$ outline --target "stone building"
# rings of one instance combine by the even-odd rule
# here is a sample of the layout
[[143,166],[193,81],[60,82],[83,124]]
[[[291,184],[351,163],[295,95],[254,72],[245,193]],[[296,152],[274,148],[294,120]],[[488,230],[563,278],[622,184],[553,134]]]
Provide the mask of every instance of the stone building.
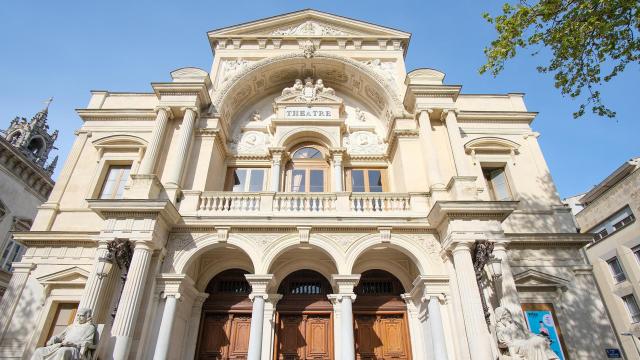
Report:
[[128,359],[371,359],[508,359],[509,348],[496,340],[494,310],[500,306],[510,309],[517,323],[550,336],[552,349],[563,359],[597,359],[617,344],[588,265],[579,252],[591,236],[577,233],[569,211],[560,201],[531,124],[537,113],[527,110],[522,94],[463,94],[459,85],[444,84],[445,73],[427,68],[406,71],[404,61],[410,33],[309,9],[208,32],[208,38],[215,55],[210,72],[188,66],[171,72],[171,82],[153,82],[149,94],[94,91],[87,107],[77,111],[83,122],[51,197],[39,210],[31,231],[16,236],[29,247],[0,306],[0,357],[27,357],[50,336],[67,324],[76,307],[92,308],[95,323],[104,325],[97,351],[101,358]]
[[640,158],[634,158],[626,162],[600,183],[580,198],[583,209],[576,214],[576,219],[581,231],[593,235],[593,242],[587,245],[585,249],[589,261],[593,267],[594,274],[616,333],[628,359],[640,359],[638,337],[640,333],[640,225],[635,222],[636,214],[640,213]]
[[23,117],[17,117],[11,121],[8,128],[4,131],[0,131],[0,295],[4,293],[8,285],[13,269],[11,264],[15,261],[19,261],[26,250],[25,246],[13,238],[11,231],[28,231],[36,214],[38,206],[45,202],[54,185],[51,176],[57,162],[57,156],[51,163],[47,164],[48,157],[58,134],[57,130],[50,134],[47,122],[48,105],[29,121]]

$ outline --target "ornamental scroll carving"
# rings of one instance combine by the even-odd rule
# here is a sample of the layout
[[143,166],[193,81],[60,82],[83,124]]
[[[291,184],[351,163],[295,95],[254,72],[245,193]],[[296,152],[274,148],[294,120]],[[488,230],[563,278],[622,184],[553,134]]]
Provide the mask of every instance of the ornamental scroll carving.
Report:
[[387,145],[383,142],[381,138],[374,133],[369,131],[357,131],[347,135],[343,139],[343,146],[346,147],[349,154],[360,155],[382,154],[385,153]]
[[329,25],[320,23],[313,21],[307,21],[300,24],[279,28],[274,30],[269,34],[274,35],[290,36],[291,35],[303,35],[307,36],[311,35],[316,36],[323,36],[327,35],[332,36],[348,36],[353,34]]
[[301,79],[296,79],[294,83],[291,87],[287,87],[283,89],[281,97],[291,97],[295,95],[292,100],[299,102],[304,102],[308,103],[316,101],[320,99],[320,97],[325,97],[328,95],[335,98],[335,90],[329,87],[326,87],[322,79],[317,79],[314,83],[312,78],[309,77],[304,80],[304,84]]

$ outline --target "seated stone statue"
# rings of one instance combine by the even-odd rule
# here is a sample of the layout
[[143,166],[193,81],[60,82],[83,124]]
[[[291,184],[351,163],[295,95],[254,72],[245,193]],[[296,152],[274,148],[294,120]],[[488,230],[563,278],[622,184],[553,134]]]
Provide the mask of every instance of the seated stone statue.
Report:
[[508,309],[499,306],[495,311],[495,315],[497,320],[496,333],[499,342],[507,346],[511,356],[518,356],[522,359],[529,360],[550,360],[554,359],[559,360],[559,357],[550,349],[548,340],[544,337],[534,334],[527,330],[520,324],[513,320],[512,315]]
[[78,309],[75,323],[67,327],[62,333],[55,335],[47,342],[47,346],[36,349],[31,359],[34,360],[86,360],[87,352],[89,346],[94,344],[96,329],[95,325],[91,323],[91,310],[84,308]]

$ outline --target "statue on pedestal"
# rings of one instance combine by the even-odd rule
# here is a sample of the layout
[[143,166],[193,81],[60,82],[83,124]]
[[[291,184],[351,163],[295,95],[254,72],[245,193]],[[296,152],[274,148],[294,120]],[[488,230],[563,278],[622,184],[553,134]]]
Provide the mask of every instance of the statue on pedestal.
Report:
[[83,360],[87,359],[87,354],[91,345],[94,345],[96,331],[96,327],[91,321],[91,309],[82,308],[78,310],[75,322],[67,327],[62,333],[55,335],[47,342],[45,347],[37,348],[32,356],[31,360]]
[[534,334],[527,330],[520,324],[513,320],[512,315],[508,309],[499,306],[495,311],[497,323],[496,328],[496,334],[499,342],[507,347],[511,356],[517,358],[525,360],[559,360],[559,357],[550,349],[548,339],[542,336]]

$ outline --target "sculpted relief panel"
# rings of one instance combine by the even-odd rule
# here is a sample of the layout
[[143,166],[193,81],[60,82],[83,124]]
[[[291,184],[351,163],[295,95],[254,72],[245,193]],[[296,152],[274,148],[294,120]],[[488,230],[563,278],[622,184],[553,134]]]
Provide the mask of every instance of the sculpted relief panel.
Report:
[[351,154],[358,155],[385,154],[387,146],[378,135],[370,131],[357,131],[350,134],[346,134],[343,138],[343,146],[347,148],[347,152]]

